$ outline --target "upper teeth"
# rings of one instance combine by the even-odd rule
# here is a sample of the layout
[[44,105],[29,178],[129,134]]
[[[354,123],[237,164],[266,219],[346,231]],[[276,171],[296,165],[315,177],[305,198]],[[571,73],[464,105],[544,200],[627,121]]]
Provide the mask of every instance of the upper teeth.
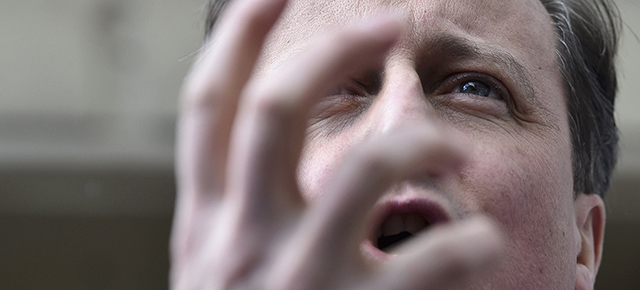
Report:
[[377,237],[395,235],[404,231],[408,232],[415,235],[417,233],[428,225],[427,221],[418,213],[410,213],[408,214],[394,214],[385,219],[381,226],[377,229],[376,235]]

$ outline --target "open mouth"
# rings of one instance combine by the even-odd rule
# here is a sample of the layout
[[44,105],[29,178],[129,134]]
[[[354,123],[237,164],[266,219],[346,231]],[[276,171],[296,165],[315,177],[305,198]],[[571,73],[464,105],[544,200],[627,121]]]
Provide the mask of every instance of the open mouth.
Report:
[[375,243],[373,244],[380,250],[387,252],[392,248],[410,239],[422,231],[427,229],[431,224],[419,214],[414,212],[415,213],[403,214],[392,214],[385,219],[376,231]]
[[449,219],[442,207],[432,202],[421,200],[422,201],[388,202],[382,205],[382,209],[377,216],[375,229],[370,237],[371,244],[379,250],[386,253],[390,253],[399,246],[410,240],[414,237],[429,230],[433,225],[447,221]]

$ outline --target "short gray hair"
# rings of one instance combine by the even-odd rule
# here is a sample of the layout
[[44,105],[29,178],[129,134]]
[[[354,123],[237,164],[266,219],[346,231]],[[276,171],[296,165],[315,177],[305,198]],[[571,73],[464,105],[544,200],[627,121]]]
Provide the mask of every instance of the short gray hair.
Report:
[[[617,90],[617,79],[615,67],[615,57],[617,53],[621,23],[617,7],[611,0],[540,0],[552,19],[558,39],[557,53],[568,90],[569,122],[572,136],[573,156],[574,193],[594,193],[603,197],[609,187],[613,169],[617,161],[618,145],[618,132],[613,115],[615,98]],[[205,34],[208,38],[220,14],[229,0],[211,0],[208,7],[205,29]]]
[[574,193],[594,193],[603,197],[609,188],[612,172],[617,161],[619,136],[614,117],[614,104],[617,91],[617,79],[615,65],[615,58],[618,48],[621,21],[617,7],[611,0],[540,0],[550,15],[555,26],[558,39],[557,53],[568,90],[569,122],[572,134],[573,156]]

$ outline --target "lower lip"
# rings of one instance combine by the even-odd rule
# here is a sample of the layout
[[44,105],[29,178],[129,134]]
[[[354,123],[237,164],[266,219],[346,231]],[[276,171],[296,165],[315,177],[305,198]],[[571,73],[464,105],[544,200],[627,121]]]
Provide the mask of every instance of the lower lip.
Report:
[[379,261],[383,262],[397,255],[393,254],[390,254],[383,251],[374,246],[372,242],[370,240],[366,240],[362,242],[361,246],[361,250],[366,258],[373,261]]

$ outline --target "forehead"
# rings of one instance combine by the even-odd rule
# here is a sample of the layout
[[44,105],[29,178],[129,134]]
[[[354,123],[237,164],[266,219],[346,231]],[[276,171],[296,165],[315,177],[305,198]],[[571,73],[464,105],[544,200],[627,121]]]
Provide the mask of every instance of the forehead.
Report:
[[548,16],[541,3],[537,0],[400,0],[291,0],[285,19],[307,19],[306,25],[323,27],[333,25],[343,25],[362,18],[379,11],[390,11],[406,17],[414,22],[413,24],[432,24],[446,20],[465,28],[476,29],[489,23],[498,24],[510,19],[511,25],[514,20],[518,22],[530,22],[549,21]]
[[382,11],[390,11],[398,15],[406,25],[407,32],[399,46],[415,52],[426,48],[432,40],[445,34],[471,40],[475,45],[497,47],[519,59],[525,66],[533,69],[556,68],[555,53],[556,39],[551,20],[547,12],[538,0],[460,0],[456,1],[448,0],[328,0],[324,1],[312,0],[292,0],[286,12],[269,41],[265,57],[266,63],[277,64],[296,52],[305,48],[313,37],[364,19]]

